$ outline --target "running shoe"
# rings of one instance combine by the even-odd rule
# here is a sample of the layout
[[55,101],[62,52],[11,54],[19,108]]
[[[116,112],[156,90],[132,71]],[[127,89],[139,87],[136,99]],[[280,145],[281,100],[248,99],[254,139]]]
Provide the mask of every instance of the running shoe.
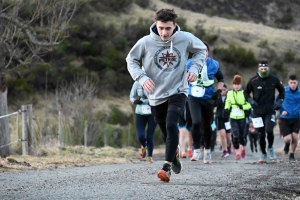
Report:
[[147,158],[147,162],[150,164],[154,163],[153,162],[153,158],[149,156]]
[[181,158],[186,158],[186,154],[187,153],[183,152],[182,151]]
[[268,148],[268,151],[270,155],[270,159],[272,160],[276,160],[277,158],[273,148]]
[[259,163],[266,163],[267,161],[267,154],[262,154],[260,158]]
[[175,174],[179,174],[181,171],[183,167],[182,168],[182,164],[179,158],[179,145],[178,148],[177,147],[175,158],[172,164],[172,169]]
[[241,160],[241,155],[240,154],[236,154],[235,156],[235,160]]
[[211,162],[211,153],[210,149],[206,150],[204,148],[204,160],[203,158],[204,164],[210,164]]
[[285,154],[288,154],[289,153],[290,143],[285,143],[284,150]]
[[170,181],[171,173],[171,166],[169,164],[165,163],[163,166],[163,167],[157,174],[157,176],[161,181],[168,182]]
[[289,157],[289,161],[296,161],[296,160],[293,153],[290,153]]
[[224,149],[221,157],[228,157],[229,155],[228,151],[225,150]]
[[140,156],[141,158],[145,158],[146,156],[146,147],[142,146],[141,145]]
[[192,149],[188,149],[187,153],[188,151],[188,157],[192,157],[193,155],[193,150]]
[[243,148],[241,148],[241,157],[244,158],[245,158],[246,152],[245,154],[245,149]]
[[200,158],[201,154],[201,150],[194,150],[193,153],[193,157],[192,155],[191,161],[198,161]]
[[231,147],[229,147],[231,146],[227,147],[227,150],[228,154],[231,154]]

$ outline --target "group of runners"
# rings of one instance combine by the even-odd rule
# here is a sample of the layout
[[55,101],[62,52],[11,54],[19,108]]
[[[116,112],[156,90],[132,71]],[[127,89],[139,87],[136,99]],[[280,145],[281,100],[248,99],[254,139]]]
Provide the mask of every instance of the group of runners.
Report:
[[[267,162],[268,156],[272,161],[277,159],[273,146],[274,140],[274,130],[276,110],[280,116],[280,127],[285,144],[285,152],[289,153],[289,157],[291,161],[295,160],[294,154],[298,140],[300,112],[300,91],[297,85],[297,79],[296,75],[289,76],[288,86],[284,87],[278,77],[270,73],[270,66],[267,60],[263,60],[258,63],[257,73],[248,81],[244,91],[242,87],[242,79],[241,75],[235,75],[230,86],[224,83],[224,77],[217,61],[209,57],[209,46],[191,33],[181,31],[179,26],[176,22],[177,15],[173,9],[161,9],[156,12],[155,21],[150,27],[150,34],[140,39],[132,48],[126,58],[128,71],[135,81],[130,94],[130,101],[136,105],[136,127],[137,137],[141,145],[140,157],[147,157],[149,163],[153,162],[152,156],[154,144],[153,137],[156,126],[160,127],[162,138],[165,144],[165,160],[162,169],[158,171],[157,176],[161,181],[170,182],[171,170],[176,174],[180,173],[182,169],[180,158],[191,157],[191,161],[198,161],[203,153],[203,161],[206,165],[211,163],[212,129],[212,124],[215,120],[222,147],[222,157],[227,157],[231,152],[230,143],[234,148],[235,160],[240,160],[246,156],[245,148],[246,144],[245,129],[258,135],[261,154],[259,161],[261,163]],[[191,134],[186,150],[185,145],[184,134]],[[214,110],[216,106],[216,115],[214,120]],[[148,128],[145,135],[146,123]],[[277,90],[279,95],[274,96]]]

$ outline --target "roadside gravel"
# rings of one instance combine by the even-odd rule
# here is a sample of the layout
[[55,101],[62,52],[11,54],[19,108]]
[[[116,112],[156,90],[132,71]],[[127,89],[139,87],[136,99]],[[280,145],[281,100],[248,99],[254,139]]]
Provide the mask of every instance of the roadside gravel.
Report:
[[32,170],[17,172],[8,172],[0,174],[0,199],[109,199],[300,199],[300,166],[299,161],[291,163],[288,160],[288,156],[282,153],[282,148],[283,142],[276,135],[275,146],[278,158],[278,162],[269,162],[265,164],[257,164],[260,153],[251,153],[247,147],[246,158],[238,162],[234,161],[234,154],[226,158],[221,158],[221,151],[217,150],[212,155],[213,163],[207,166],[201,161],[192,162],[187,159],[182,159],[184,170],[179,174],[172,174],[170,183],[160,182],[156,175],[163,163],[163,154],[154,154],[156,161],[152,164],[148,164],[143,160],[137,163],[115,164],[108,164],[85,167],[76,167],[52,170]]

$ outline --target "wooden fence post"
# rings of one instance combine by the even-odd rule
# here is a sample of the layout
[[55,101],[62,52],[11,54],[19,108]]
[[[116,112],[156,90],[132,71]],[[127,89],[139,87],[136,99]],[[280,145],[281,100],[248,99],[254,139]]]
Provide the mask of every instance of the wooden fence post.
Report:
[[29,150],[29,154],[32,155],[34,154],[34,132],[33,123],[33,119],[32,104],[27,105],[28,107],[28,142]]
[[21,109],[22,111],[22,155],[28,155],[28,131],[27,116],[28,112],[27,107],[26,105],[22,105]]
[[107,142],[108,144],[107,135],[107,129],[105,129],[104,132],[104,147],[108,146],[108,145]]
[[62,130],[61,115],[61,111],[59,111],[58,115],[59,113],[58,119],[59,117],[58,121],[59,119],[58,130],[58,145],[59,147],[63,147],[62,134]]
[[131,124],[129,124],[128,127],[128,133],[127,142],[127,146],[130,146],[130,138],[131,128]]
[[84,143],[85,149],[87,146],[87,136],[88,128],[88,124],[87,120],[85,120],[84,125]]

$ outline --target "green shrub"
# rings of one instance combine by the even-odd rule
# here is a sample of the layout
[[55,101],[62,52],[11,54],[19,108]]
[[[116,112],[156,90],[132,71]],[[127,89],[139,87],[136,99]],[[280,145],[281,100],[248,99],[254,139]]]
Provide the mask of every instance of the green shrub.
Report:
[[242,47],[237,47],[234,45],[230,45],[229,48],[225,49],[226,48],[215,48],[212,53],[223,61],[234,65],[240,68],[241,69],[249,69],[256,65],[258,61],[257,60],[252,50],[248,50]]
[[271,71],[271,73],[279,77],[281,78],[279,79],[285,80],[287,77],[287,71],[285,66],[284,68],[283,62],[280,60],[276,60],[274,64],[273,62],[270,69]]
[[291,49],[288,50],[288,51],[284,53],[284,61],[289,62],[293,62],[295,59],[296,54],[295,51],[294,51]]
[[135,3],[141,7],[144,8],[148,8],[150,5],[150,0],[135,0]]
[[292,23],[294,21],[294,17],[293,17],[292,13],[288,12],[289,13],[284,14],[280,21],[282,22],[280,23]]
[[129,116],[118,108],[116,105],[111,104],[109,105],[110,111],[111,109],[110,115],[107,121],[110,124],[115,124],[126,125],[128,124],[130,120],[130,116]]
[[268,40],[261,40],[257,46],[261,48],[267,48],[268,46]]
[[178,17],[176,21],[176,22],[180,27],[181,31],[191,32],[192,30],[188,27],[186,23],[187,21],[187,19],[180,17]]

